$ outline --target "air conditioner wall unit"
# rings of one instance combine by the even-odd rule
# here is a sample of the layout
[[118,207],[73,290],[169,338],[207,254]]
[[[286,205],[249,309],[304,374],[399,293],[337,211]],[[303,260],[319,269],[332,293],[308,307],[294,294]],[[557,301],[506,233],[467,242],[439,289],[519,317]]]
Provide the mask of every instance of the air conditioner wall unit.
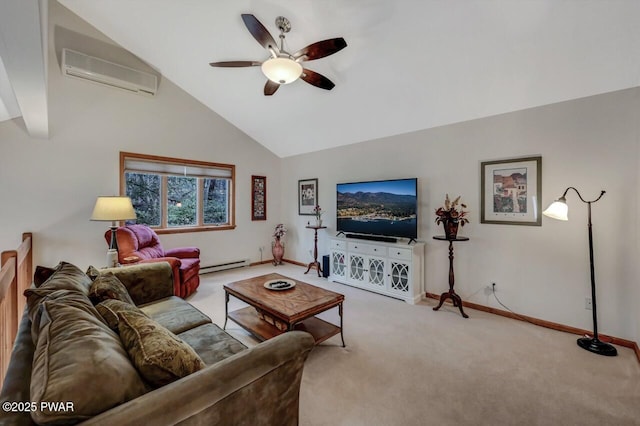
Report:
[[65,48],[62,52],[62,71],[64,75],[75,78],[81,79],[114,87],[131,92],[148,96],[154,96],[157,91],[157,79],[156,75],[114,63]]

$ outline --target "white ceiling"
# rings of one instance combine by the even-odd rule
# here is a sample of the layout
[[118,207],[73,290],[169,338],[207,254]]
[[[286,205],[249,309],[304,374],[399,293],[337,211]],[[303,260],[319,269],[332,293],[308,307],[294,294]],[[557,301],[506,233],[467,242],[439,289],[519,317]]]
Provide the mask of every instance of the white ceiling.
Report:
[[[176,84],[280,157],[284,157],[443,125],[638,86],[640,82],[640,4],[638,0],[301,0],[187,0],[58,0],[123,47],[143,59]],[[227,60],[265,60],[269,55],[252,37],[241,20],[240,13],[253,13],[277,39],[274,19],[281,14],[290,19],[293,28],[286,38],[290,52],[321,39],[343,36],[349,46],[335,55],[306,63],[306,67],[323,74],[337,85],[332,91],[324,91],[300,81],[280,88],[273,97],[262,96],[265,79],[259,68],[211,68],[209,62]]]

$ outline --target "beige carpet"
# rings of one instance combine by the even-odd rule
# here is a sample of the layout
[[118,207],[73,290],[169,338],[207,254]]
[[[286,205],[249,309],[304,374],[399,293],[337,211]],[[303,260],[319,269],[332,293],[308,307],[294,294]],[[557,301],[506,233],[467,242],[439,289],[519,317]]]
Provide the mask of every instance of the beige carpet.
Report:
[[[338,335],[313,349],[305,366],[301,392],[300,425],[520,425],[640,425],[640,366],[632,349],[618,347],[619,356],[611,358],[595,355],[576,346],[576,336],[470,309],[464,311],[471,317],[464,320],[450,304],[437,312],[431,310],[436,301],[426,300],[414,305],[318,278],[313,271],[304,276],[305,268],[288,264],[276,267],[266,265],[204,275],[199,290],[189,300],[221,326],[224,322],[224,294],[222,284],[271,272],[275,272],[344,294],[344,333],[346,348],[342,348]],[[250,347],[258,342],[230,320],[226,330]],[[337,308],[321,316],[337,323]],[[230,309],[244,305],[231,298]]]

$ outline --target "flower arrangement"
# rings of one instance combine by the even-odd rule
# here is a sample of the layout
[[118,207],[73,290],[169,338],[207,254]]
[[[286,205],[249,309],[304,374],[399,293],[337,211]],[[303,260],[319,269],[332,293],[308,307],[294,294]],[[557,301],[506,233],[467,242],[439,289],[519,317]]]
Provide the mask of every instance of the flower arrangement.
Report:
[[[444,206],[437,209],[435,222],[438,224],[445,222],[458,222],[462,227],[466,223],[470,223],[466,216],[468,212],[463,210],[468,207],[466,205],[460,202],[460,195],[451,202],[447,193]],[[458,204],[461,206],[458,209]]]
[[280,224],[276,225],[273,236],[278,240],[286,235],[287,230],[285,226],[283,224]]
[[320,220],[323,213],[321,207],[318,205],[316,205],[313,210],[313,214],[315,215],[317,220]]

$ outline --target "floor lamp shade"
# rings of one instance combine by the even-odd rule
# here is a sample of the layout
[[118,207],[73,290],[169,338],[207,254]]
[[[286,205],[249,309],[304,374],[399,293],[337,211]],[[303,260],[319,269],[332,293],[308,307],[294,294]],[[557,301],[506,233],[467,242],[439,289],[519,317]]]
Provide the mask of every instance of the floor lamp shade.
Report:
[[562,196],[547,208],[543,213],[543,215],[560,220],[568,221],[568,207],[566,203],[566,195],[570,189],[574,190],[582,202],[587,204],[588,208],[588,235],[592,301],[593,331],[593,338],[585,337],[577,339],[577,344],[584,349],[597,354],[608,356],[613,356],[617,355],[617,351],[615,347],[599,340],[597,321],[597,310],[593,244],[592,221],[591,207],[592,203],[599,201],[606,192],[602,190],[600,194],[595,200],[585,200],[575,187],[568,187]]
[[118,249],[116,236],[117,222],[119,221],[136,219],[136,214],[130,198],[125,196],[98,196],[90,221],[105,221],[112,222],[111,229],[111,242],[107,256],[107,266],[117,266],[117,251]]
[[555,219],[564,221],[568,221],[568,207],[566,203],[566,198],[562,197],[551,204],[543,213],[546,216]]
[[94,221],[113,221],[132,220],[137,218],[130,198],[125,196],[100,196],[97,199],[91,218]]

